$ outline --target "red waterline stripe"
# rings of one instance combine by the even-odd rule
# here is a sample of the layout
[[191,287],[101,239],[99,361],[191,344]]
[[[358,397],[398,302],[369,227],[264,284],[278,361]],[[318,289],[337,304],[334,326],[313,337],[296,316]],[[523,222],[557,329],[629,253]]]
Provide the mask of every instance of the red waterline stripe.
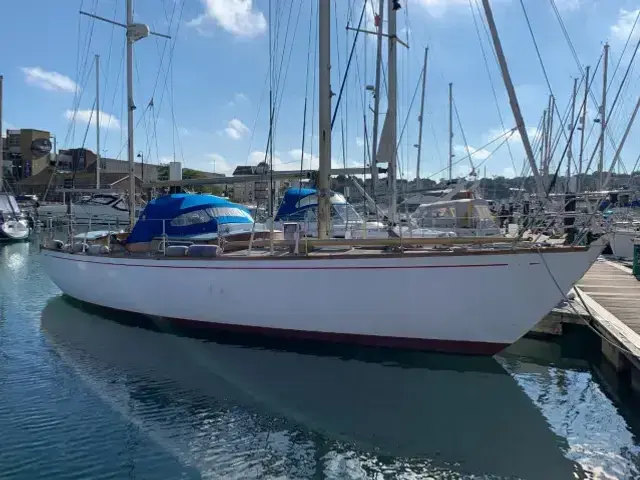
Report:
[[380,347],[435,351],[450,353],[458,353],[474,355],[494,355],[505,349],[510,344],[476,341],[466,341],[383,336],[375,335],[340,333],[289,329],[197,321],[185,319],[166,319],[172,322],[194,328],[208,329],[233,332],[238,334],[255,335],[270,337],[317,341],[330,343],[351,344]]
[[502,263],[471,265],[432,265],[418,266],[414,265],[402,266],[361,266],[357,267],[345,266],[286,267],[244,267],[239,265],[230,267],[222,266],[179,266],[157,265],[135,264],[129,264],[109,262],[101,262],[82,259],[63,257],[51,254],[44,254],[51,257],[64,260],[68,260],[76,262],[125,267],[159,268],[178,269],[193,269],[216,270],[360,270],[358,269],[369,270],[404,269],[428,269],[451,268],[471,268],[494,267],[504,267],[509,265],[506,263]]
[[[508,347],[510,343],[504,343],[477,341],[453,340],[418,338],[384,336],[365,334],[342,333],[304,330],[213,322],[172,317],[160,317],[133,310],[127,311],[152,319],[160,319],[165,320],[179,328],[182,327],[188,330],[229,332],[241,335],[247,335],[329,343],[350,344],[388,348],[395,348],[424,351],[431,351],[460,354],[491,356],[496,354]],[[124,311],[105,306],[93,304],[114,311]],[[91,304],[91,303],[78,300],[83,303]]]

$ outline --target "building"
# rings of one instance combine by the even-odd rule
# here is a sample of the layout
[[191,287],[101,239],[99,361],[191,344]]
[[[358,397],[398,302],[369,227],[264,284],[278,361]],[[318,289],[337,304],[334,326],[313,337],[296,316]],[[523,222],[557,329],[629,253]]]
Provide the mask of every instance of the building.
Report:
[[2,168],[2,178],[10,178],[12,175],[12,162],[5,153],[7,148],[7,139],[4,135],[0,138],[2,155],[0,155],[0,168]]
[[[239,183],[234,183],[232,188],[229,192],[230,199],[238,203],[268,205],[269,201],[269,179],[268,175],[269,169],[268,165],[264,162],[260,162],[257,166],[237,166],[232,175],[235,176],[256,175],[256,179],[250,181]],[[276,193],[274,201],[277,202],[280,192],[288,183],[281,180],[273,180],[273,191]]]
[[[74,188],[80,190],[88,190],[96,188],[96,178],[95,173],[85,172],[59,172],[53,175],[53,168],[48,168],[38,174],[19,181],[15,187],[18,194],[23,195],[34,195],[43,200],[55,202],[63,200],[63,194],[57,190],[64,188]],[[119,193],[126,193],[129,189],[128,174],[114,173],[103,173],[101,176],[101,188],[113,191]],[[142,193],[142,180],[136,176],[136,193]]]
[[[61,150],[49,161],[49,165],[35,174],[17,181],[15,188],[18,194],[29,195],[36,195],[41,199],[48,201],[60,201],[63,195],[56,190],[63,188],[90,189],[98,188],[124,192],[129,189],[129,165],[127,161],[105,158],[101,158],[100,185],[97,185],[97,157],[95,153],[85,148]],[[158,166],[135,162],[134,167],[138,194],[140,191],[143,181],[153,181],[158,179]]]
[[[101,175],[105,173],[112,174],[129,174],[129,162],[125,160],[119,160],[107,158],[101,158]],[[143,182],[158,181],[158,166],[153,164],[136,162],[134,164],[134,172],[135,176],[140,178]],[[89,163],[85,171],[96,174],[96,164],[94,159],[93,163]]]
[[[97,156],[93,151],[83,148],[60,150],[56,158],[55,156],[52,166],[56,166],[58,172],[85,172],[95,174],[97,169]],[[109,173],[129,175],[129,161],[106,158],[100,158],[101,174],[111,174]],[[140,177],[144,181],[157,181],[158,177],[158,166],[146,163],[135,162],[134,167],[134,173],[136,177]]]
[[20,129],[18,130],[6,130],[6,137],[3,142],[4,172],[8,179],[15,181],[23,179],[40,172],[48,166],[51,155],[50,153],[42,154],[41,150],[33,148],[35,140],[45,140],[49,141],[52,138],[50,132],[36,129]]

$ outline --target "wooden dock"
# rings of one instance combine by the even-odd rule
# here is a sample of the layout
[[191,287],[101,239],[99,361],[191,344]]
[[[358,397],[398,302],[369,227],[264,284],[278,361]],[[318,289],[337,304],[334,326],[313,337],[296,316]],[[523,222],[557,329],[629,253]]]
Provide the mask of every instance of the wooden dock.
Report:
[[619,373],[629,374],[632,386],[636,391],[640,391],[640,282],[633,276],[630,268],[608,260],[599,259],[576,286],[576,300],[584,305],[589,315],[591,325],[602,337],[602,353]]

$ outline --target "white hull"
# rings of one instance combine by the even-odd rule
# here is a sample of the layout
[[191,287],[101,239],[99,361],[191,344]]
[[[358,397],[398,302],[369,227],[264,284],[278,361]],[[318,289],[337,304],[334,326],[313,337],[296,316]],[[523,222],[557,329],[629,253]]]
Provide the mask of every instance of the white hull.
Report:
[[[598,257],[603,245],[600,240],[588,249],[515,253],[501,251],[479,254],[450,254],[416,257],[378,256],[335,259],[318,257],[281,259],[259,258],[176,259],[101,257],[42,249],[43,265],[48,275],[65,294],[82,301],[116,309],[207,324],[214,327],[306,338],[486,354],[495,354],[525,334],[558,303]],[[551,271],[560,290],[549,275],[545,262]]]
[[621,258],[632,259],[633,255],[634,243],[633,245],[634,238],[640,237],[640,231],[629,231],[619,230],[610,234],[610,244],[614,255]]
[[23,241],[29,238],[31,231],[26,222],[15,220],[8,220],[0,225],[0,242],[8,242]]

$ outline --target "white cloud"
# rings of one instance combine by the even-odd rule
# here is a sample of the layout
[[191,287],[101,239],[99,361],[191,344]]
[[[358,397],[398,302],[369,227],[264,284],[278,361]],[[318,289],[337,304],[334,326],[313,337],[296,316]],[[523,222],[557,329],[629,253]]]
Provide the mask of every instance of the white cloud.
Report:
[[610,27],[610,32],[613,38],[622,41],[626,41],[633,29],[633,38],[638,38],[640,35],[640,25],[636,25],[634,30],[633,28],[635,20],[640,12],[640,9],[629,11],[624,9],[620,9],[617,23]]
[[22,67],[21,69],[25,76],[25,81],[29,84],[37,86],[46,90],[54,91],[75,92],[79,89],[78,85],[70,78],[64,75],[54,71],[46,71],[39,67]]
[[234,140],[238,140],[247,134],[249,131],[248,127],[242,123],[239,119],[235,118],[228,122],[228,127],[224,129],[225,134],[230,138]]
[[319,165],[319,157],[315,155],[311,155],[310,153],[306,152],[303,154],[301,149],[293,149],[289,151],[290,158],[299,162],[302,157],[303,163],[303,169],[309,169],[311,170],[318,169]]
[[559,11],[575,11],[579,10],[585,0],[555,0],[555,3]]
[[248,96],[245,94],[241,92],[238,92],[234,94],[234,101],[237,102],[248,102],[249,100]]
[[249,99],[248,96],[243,93],[239,92],[240,93],[235,93],[232,100],[228,102],[227,106],[229,107],[233,107],[237,105],[248,103],[249,103]]
[[[483,137],[485,143],[493,142],[491,146],[495,149],[508,137],[510,143],[521,143],[521,137],[519,131],[516,130],[509,134],[509,130],[504,130],[501,128],[493,128],[486,133]],[[538,131],[536,127],[526,127],[530,142],[533,143],[538,135]]]
[[177,130],[179,135],[186,136],[191,136],[192,134],[192,132],[188,129],[184,127],[178,127]]
[[205,155],[209,160],[211,171],[215,173],[219,173],[227,175],[231,174],[235,168],[235,166],[230,165],[222,155],[215,153]]
[[[319,167],[319,157],[316,155],[311,155],[308,151],[303,154],[301,149],[297,148],[289,151],[289,155],[292,159],[291,165],[296,165],[296,168],[299,168],[301,156],[303,160],[303,169],[317,170]],[[342,161],[333,157],[332,156],[331,163],[333,168],[341,168],[344,166]]]
[[362,148],[364,147],[365,143],[364,139],[360,137],[356,137],[355,142],[357,146],[357,147]]
[[[269,154],[262,151],[254,151],[249,154],[248,161],[248,165],[256,165],[261,162],[265,161],[269,164],[270,160]],[[276,170],[278,166],[284,165],[280,157],[276,151],[273,157],[273,169]]]
[[490,156],[491,152],[485,149],[475,149],[474,147],[461,145],[454,145],[454,151],[458,157],[463,158],[467,157],[470,153],[472,160],[484,160]]
[[[66,110],[64,117],[72,122],[75,118],[77,122],[86,124],[90,122],[91,126],[95,126],[96,116],[94,110],[80,110],[76,111],[70,110]],[[110,129],[120,129],[120,122],[116,116],[100,111],[100,125],[101,129],[105,128]]]
[[254,10],[252,0],[202,0],[205,8],[205,12],[187,23],[187,25],[193,27],[202,35],[208,35],[211,33],[204,27],[209,23],[214,23],[228,32],[234,35],[244,37],[254,37],[265,32],[267,27],[266,18],[262,12]]
[[375,25],[375,9],[373,5],[372,0],[365,0],[366,4],[365,12],[364,25],[364,29],[372,31],[376,31],[378,29]]
[[18,129],[16,126],[11,123],[7,122],[3,120],[2,127],[2,131],[0,132],[0,136],[2,137],[6,137],[6,130],[14,130]]

